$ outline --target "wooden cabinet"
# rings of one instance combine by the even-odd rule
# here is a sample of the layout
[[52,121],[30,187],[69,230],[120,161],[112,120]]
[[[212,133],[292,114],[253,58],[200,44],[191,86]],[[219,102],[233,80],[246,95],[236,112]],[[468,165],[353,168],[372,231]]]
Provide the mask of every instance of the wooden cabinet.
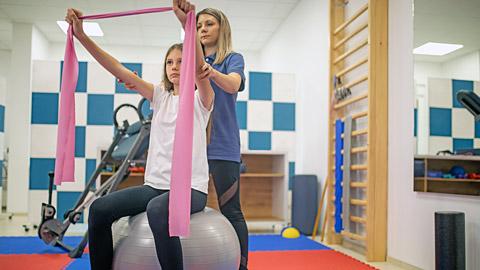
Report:
[[439,171],[448,174],[453,166],[460,166],[464,168],[467,173],[480,173],[480,157],[474,156],[437,156],[417,155],[415,159],[417,173],[417,177],[414,177],[414,191],[422,192],[441,193],[455,194],[480,196],[480,179],[458,178],[429,177],[428,172],[431,171]]
[[[135,186],[139,186],[144,184],[144,173],[130,173],[130,175],[121,183],[119,185],[117,190],[120,190],[129,187]],[[102,172],[100,175],[100,183],[102,184],[110,178],[114,174],[111,172]]]
[[[288,189],[288,162],[285,154],[281,154],[262,152],[250,152],[246,153],[242,153],[242,160],[246,167],[246,171],[240,175],[240,199],[243,212],[247,223],[258,222],[264,222],[268,224],[285,223],[288,221],[287,199]],[[212,179],[210,179],[209,186],[209,193],[207,205],[218,210],[217,198]]]
[[[276,224],[285,225],[289,221],[287,199],[288,201],[288,161],[285,154],[281,153],[259,152],[251,152],[247,153],[242,153],[242,160],[246,167],[246,171],[240,175],[240,199],[243,213],[249,225],[260,222],[269,227]],[[119,185],[118,189],[122,189],[128,187],[142,185],[144,182],[144,173],[132,173]],[[215,189],[211,178],[209,184],[209,191],[207,206],[218,210],[217,197]],[[104,183],[114,173],[106,172],[100,173],[100,183]]]

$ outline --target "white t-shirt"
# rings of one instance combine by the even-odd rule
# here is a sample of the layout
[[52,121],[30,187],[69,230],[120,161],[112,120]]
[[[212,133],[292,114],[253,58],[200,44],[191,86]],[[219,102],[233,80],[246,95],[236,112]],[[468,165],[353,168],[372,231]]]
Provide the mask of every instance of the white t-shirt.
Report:
[[[145,180],[145,184],[157,189],[169,190],[170,186],[172,159],[174,139],[177,115],[179,104],[179,96],[174,96],[173,93],[166,91],[159,85],[154,86],[153,100],[151,104],[153,111],[153,115],[151,125],[149,149],[146,166]],[[202,103],[197,91],[195,91],[194,104],[194,118],[192,162],[192,188],[204,193],[208,193],[208,183],[209,177],[207,156],[206,133],[206,129],[209,117],[213,107],[213,103],[210,111],[205,108]]]

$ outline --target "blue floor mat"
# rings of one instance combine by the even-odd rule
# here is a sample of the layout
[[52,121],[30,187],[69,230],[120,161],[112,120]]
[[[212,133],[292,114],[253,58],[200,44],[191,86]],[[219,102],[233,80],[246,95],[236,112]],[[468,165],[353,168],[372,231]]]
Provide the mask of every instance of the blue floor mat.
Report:
[[329,248],[319,243],[314,241],[303,235],[298,238],[294,239],[290,239],[284,238],[279,235],[249,235],[249,251],[278,251],[283,250],[287,251],[294,250],[329,250]]
[[[249,251],[268,251],[291,250],[328,250],[329,248],[319,243],[312,240],[305,236],[301,236],[296,239],[288,239],[284,238],[279,235],[249,235]],[[63,249],[46,245],[43,241],[36,237],[0,237],[0,254],[53,254],[66,253]],[[64,242],[70,246],[76,246],[81,241],[82,237],[65,237]],[[82,257],[79,261],[88,261],[88,256],[86,260]]]
[[[46,244],[40,239],[36,237],[0,237],[0,254],[57,254],[66,253],[66,251],[58,247],[53,247]],[[64,237],[64,243],[70,246],[75,246],[79,244],[82,238],[83,237],[78,236],[78,237]]]

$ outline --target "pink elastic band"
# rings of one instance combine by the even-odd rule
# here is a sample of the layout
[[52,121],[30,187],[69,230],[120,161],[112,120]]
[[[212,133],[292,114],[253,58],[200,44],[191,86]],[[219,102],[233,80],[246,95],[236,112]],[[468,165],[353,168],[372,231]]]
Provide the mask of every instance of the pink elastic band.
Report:
[[[196,24],[194,11],[190,11],[187,15],[187,19],[185,27],[185,39],[183,48],[180,81],[180,101],[176,125],[172,161],[171,187],[169,201],[169,230],[170,236],[189,236],[191,189],[193,136],[193,119],[194,97]],[[75,119],[75,90],[78,78],[78,62],[74,47],[72,25],[68,29],[61,85],[59,119],[57,139],[57,145],[55,167],[55,184],[59,185],[63,182],[74,182]],[[172,7],[152,8],[121,12],[84,16],[79,19],[100,19],[150,13],[170,11]]]

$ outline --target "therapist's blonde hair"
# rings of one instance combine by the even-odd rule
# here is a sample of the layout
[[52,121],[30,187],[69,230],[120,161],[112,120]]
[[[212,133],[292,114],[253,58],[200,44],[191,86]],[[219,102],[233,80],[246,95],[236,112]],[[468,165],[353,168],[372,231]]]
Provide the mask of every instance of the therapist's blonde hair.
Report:
[[230,25],[228,19],[225,14],[221,11],[217,9],[211,8],[206,8],[197,13],[196,18],[198,22],[199,15],[205,14],[213,16],[217,20],[219,24],[219,36],[217,42],[217,49],[216,56],[215,60],[213,64],[218,64],[222,63],[227,56],[232,52],[232,43],[231,30]]

